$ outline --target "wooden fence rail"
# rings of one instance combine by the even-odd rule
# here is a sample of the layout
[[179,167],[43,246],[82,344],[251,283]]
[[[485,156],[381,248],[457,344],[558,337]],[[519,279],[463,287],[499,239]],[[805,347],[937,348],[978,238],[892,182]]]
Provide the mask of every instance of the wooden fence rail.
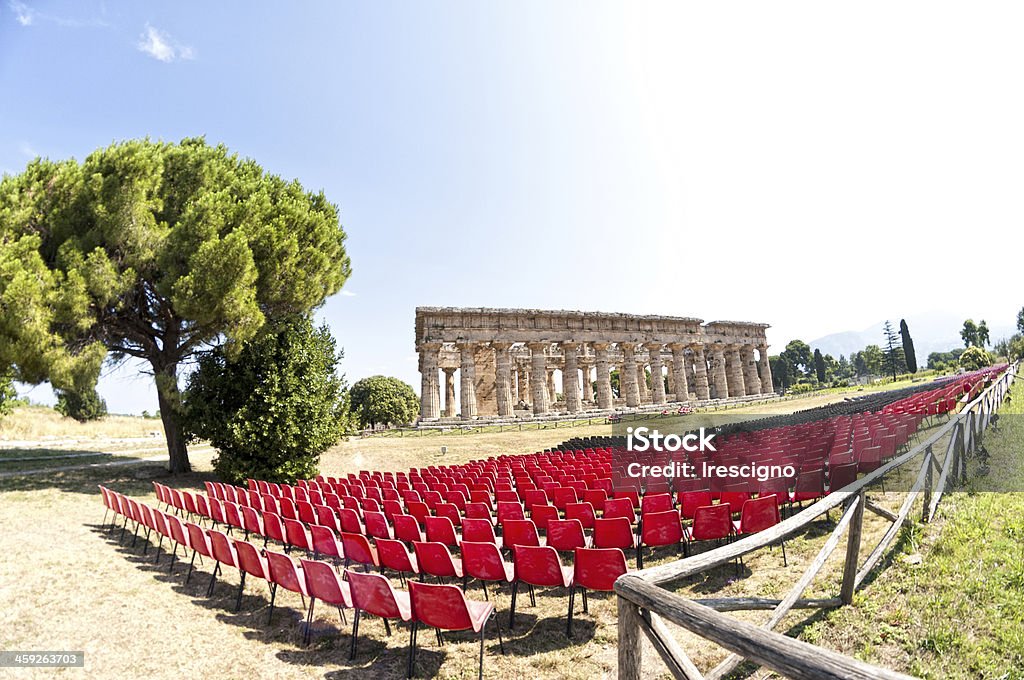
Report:
[[[1017,369],[1015,364],[936,431],[896,458],[843,489],[829,495],[769,529],[698,555],[621,576],[614,585],[618,598],[618,675],[621,680],[638,680],[642,661],[641,632],[648,638],[674,678],[685,680],[722,680],[746,659],[792,678],[814,680],[825,678],[901,680],[908,677],[772,631],[792,609],[832,608],[851,603],[855,593],[892,544],[919,497],[923,497],[921,521],[931,521],[946,489],[966,482],[967,460],[981,442],[984,431],[1014,381]],[[659,587],[731,561],[805,530],[812,521],[842,505],[842,516],[816,557],[782,600],[762,598],[729,598],[689,599]],[[893,512],[867,499],[866,488],[920,457],[922,465],[898,512]],[[684,627],[732,652],[725,660],[703,675],[670,633],[663,619]],[[848,539],[839,597],[811,599],[801,598],[845,535]],[[864,510],[869,510],[892,523],[864,562],[860,562]],[[771,610],[771,616],[763,626],[755,626],[721,613],[742,610]],[[934,448],[948,437],[941,462]]]

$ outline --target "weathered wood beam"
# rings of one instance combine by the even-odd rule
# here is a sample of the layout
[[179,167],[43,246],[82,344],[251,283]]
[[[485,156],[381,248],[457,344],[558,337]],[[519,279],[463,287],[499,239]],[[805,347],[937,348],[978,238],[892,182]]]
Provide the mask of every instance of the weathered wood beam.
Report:
[[[911,680],[910,676],[874,666],[820,647],[770,631],[689,601],[678,595],[665,590],[633,573],[622,576],[616,581],[615,589],[623,599],[627,599],[646,609],[658,612],[666,619],[722,646],[730,651],[794,680]],[[624,677],[620,666],[620,678]]]
[[678,644],[660,617],[656,614],[645,609],[641,609],[641,628],[665,663],[673,677],[679,680],[705,680],[701,673]]
[[[771,610],[776,608],[783,600],[767,598],[746,597],[742,598],[707,598],[690,600],[719,612],[760,610]],[[798,599],[793,605],[792,609],[809,609],[834,608],[841,605],[840,597],[828,598]]]

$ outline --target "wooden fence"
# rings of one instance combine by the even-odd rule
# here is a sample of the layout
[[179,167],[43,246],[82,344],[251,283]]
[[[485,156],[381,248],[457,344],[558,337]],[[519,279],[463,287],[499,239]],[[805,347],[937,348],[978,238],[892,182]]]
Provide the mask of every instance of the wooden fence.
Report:
[[[674,677],[685,680],[721,680],[737,668],[745,659],[797,680],[904,679],[908,677],[778,633],[773,630],[792,609],[826,609],[847,604],[895,539],[919,496],[923,498],[922,521],[930,521],[945,490],[966,481],[967,461],[981,443],[984,432],[1015,378],[1017,366],[1012,366],[974,400],[906,452],[840,491],[834,492],[769,529],[696,556],[626,574],[614,583],[618,599],[618,677],[622,680],[638,680],[641,676],[641,632],[647,637]],[[832,509],[843,507],[841,519],[803,575],[782,599],[751,598],[686,599],[659,586],[729,562],[805,530],[811,522]],[[865,490],[891,472],[921,458],[917,476],[897,513],[882,507],[867,499]],[[729,650],[732,654],[707,673],[702,673],[670,634],[666,619]],[[846,553],[840,592],[832,598],[807,599],[802,596],[846,534]],[[892,523],[864,562],[860,562],[862,528],[865,509]],[[772,610],[769,620],[760,627],[722,613],[743,610]],[[947,437],[942,456],[935,453]]]

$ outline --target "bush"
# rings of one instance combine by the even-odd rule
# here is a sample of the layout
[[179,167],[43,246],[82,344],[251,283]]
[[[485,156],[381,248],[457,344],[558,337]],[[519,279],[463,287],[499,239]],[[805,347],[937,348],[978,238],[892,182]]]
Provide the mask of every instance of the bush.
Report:
[[971,371],[980,369],[993,364],[993,358],[987,351],[980,347],[973,346],[966,349],[959,357],[959,365],[967,371]]
[[55,390],[57,397],[57,402],[54,409],[63,416],[72,418],[80,422],[86,422],[100,419],[108,415],[106,402],[99,395],[95,388],[82,393],[64,390]]
[[347,423],[347,397],[343,378],[335,373],[341,356],[327,327],[314,328],[310,320],[303,316],[282,323],[245,344],[235,357],[229,358],[224,348],[217,348],[201,357],[184,393],[184,419],[187,433],[192,438],[208,439],[220,453],[214,460],[215,472],[226,481],[238,484],[248,478],[288,483],[317,475],[320,453],[338,441]]
[[808,393],[814,391],[819,388],[817,385],[810,383],[802,383],[791,386],[786,393],[794,395]]
[[419,401],[412,387],[397,378],[378,375],[359,380],[351,387],[350,396],[352,414],[362,428],[375,428],[377,424],[402,425],[412,422],[418,414]]

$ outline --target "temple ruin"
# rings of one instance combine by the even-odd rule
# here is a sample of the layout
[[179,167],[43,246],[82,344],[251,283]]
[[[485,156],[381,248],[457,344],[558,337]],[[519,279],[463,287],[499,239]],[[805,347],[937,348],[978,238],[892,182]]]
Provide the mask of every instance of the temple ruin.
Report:
[[[415,336],[421,374],[421,421],[489,417],[506,418],[625,409],[771,394],[773,389],[765,332],[769,326],[764,323],[720,321],[706,323],[696,318],[571,311],[516,309],[418,307],[415,319]],[[612,391],[611,371],[618,370],[619,395]],[[561,393],[556,392],[556,372],[561,378]],[[459,395],[456,411],[456,381]]]

